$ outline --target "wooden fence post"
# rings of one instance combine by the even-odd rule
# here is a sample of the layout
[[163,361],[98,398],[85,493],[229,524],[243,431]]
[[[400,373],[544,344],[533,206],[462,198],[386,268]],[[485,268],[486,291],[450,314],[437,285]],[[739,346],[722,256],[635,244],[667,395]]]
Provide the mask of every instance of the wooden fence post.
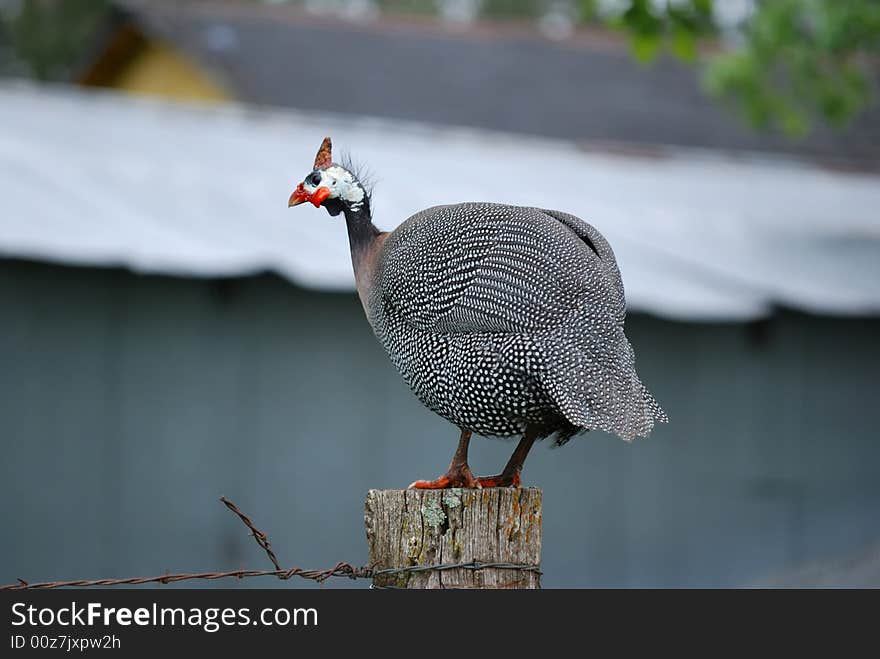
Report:
[[373,576],[373,586],[418,589],[467,588],[499,589],[504,588],[540,589],[540,573],[534,568],[541,563],[542,491],[535,488],[492,488],[488,489],[412,490],[370,490],[366,499],[365,520],[370,566],[375,570],[468,563],[498,563],[534,567],[529,569],[506,567],[461,568],[403,572]]

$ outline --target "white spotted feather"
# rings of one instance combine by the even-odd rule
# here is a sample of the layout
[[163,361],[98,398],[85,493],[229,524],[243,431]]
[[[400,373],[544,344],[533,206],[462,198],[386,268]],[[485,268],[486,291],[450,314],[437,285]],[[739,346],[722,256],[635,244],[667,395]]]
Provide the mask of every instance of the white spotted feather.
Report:
[[538,428],[543,436],[556,433],[560,444],[579,432],[599,429],[617,434],[625,440],[647,435],[657,421],[666,421],[666,416],[640,381],[635,370],[634,353],[624,334],[625,302],[623,285],[611,247],[596,229],[576,217],[555,211],[486,203],[469,203],[426,209],[407,220],[386,239],[377,260],[367,310],[372,327],[405,381],[426,406],[455,424],[489,436],[522,435],[527,427]]

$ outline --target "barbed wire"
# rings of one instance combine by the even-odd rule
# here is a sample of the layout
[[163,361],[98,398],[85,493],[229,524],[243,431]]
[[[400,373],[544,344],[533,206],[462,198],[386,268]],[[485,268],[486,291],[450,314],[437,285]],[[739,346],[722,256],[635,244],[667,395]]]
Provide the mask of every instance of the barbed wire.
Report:
[[248,517],[244,514],[230,501],[225,496],[221,496],[220,501],[230,510],[237,515],[248,528],[257,543],[267,554],[277,571],[281,570],[280,565],[272,549],[267,535],[256,528]]
[[320,583],[332,577],[346,577],[352,579],[372,579],[379,576],[388,576],[398,574],[463,569],[476,571],[486,569],[503,569],[541,573],[539,566],[499,562],[482,562],[472,561],[465,563],[453,563],[428,566],[411,566],[400,568],[375,569],[367,567],[354,567],[347,563],[342,562],[329,569],[323,570],[307,570],[298,568],[274,570],[238,570],[226,572],[169,574],[150,577],[114,578],[90,580],[57,581],[32,583],[19,579],[19,583],[0,586],[0,590],[48,589],[68,587],[93,587],[127,585],[140,585],[150,583],[158,583],[165,584],[188,580],[213,580],[227,578],[244,578],[264,576],[274,576],[282,580],[298,577]]
[[18,584],[11,584],[0,586],[1,590],[49,589],[67,587],[91,587],[129,585],[138,585],[150,583],[160,583],[165,584],[188,580],[212,580],[228,578],[235,578],[239,579],[263,576],[274,576],[283,580],[290,579],[294,576],[321,582],[333,576],[349,576],[353,578],[365,578],[369,575],[362,572],[363,568],[355,568],[345,563],[341,563],[329,570],[304,570],[299,568],[272,570],[257,570],[247,569],[224,572],[190,573],[171,574],[149,577],[117,578],[30,583],[20,579]]
[[31,583],[19,578],[17,583],[0,586],[0,590],[52,589],[70,587],[106,587],[124,585],[139,585],[151,583],[166,584],[190,580],[213,580],[231,578],[239,579],[255,577],[273,576],[283,581],[296,577],[321,583],[333,577],[345,577],[351,579],[373,579],[379,576],[459,569],[477,571],[485,569],[497,569],[534,572],[541,576],[540,566],[502,562],[484,562],[476,561],[430,565],[417,565],[398,568],[375,569],[370,567],[356,567],[341,561],[331,568],[322,570],[296,568],[282,569],[272,549],[267,535],[255,527],[250,519],[224,496],[219,500],[244,523],[257,543],[266,553],[275,568],[271,570],[243,569],[223,572],[181,573],[147,577],[111,578],[88,580],[51,581]]

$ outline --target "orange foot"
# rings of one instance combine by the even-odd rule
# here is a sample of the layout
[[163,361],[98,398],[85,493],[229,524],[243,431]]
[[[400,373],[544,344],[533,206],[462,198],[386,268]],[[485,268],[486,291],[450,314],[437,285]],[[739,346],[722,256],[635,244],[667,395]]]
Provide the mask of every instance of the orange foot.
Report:
[[481,486],[479,480],[475,478],[468,465],[464,464],[459,466],[451,466],[447,473],[432,481],[418,480],[409,485],[408,489],[437,489],[460,488],[475,488],[479,489]]
[[482,477],[476,478],[480,488],[509,487],[519,488],[523,485],[519,471],[516,471],[511,474],[505,473],[496,476]]

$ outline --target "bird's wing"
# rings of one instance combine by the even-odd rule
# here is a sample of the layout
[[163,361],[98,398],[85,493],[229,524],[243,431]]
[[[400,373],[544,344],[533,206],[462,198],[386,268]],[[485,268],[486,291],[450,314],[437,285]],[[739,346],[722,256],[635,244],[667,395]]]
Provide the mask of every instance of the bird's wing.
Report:
[[492,204],[462,204],[428,209],[410,219],[391,235],[385,245],[380,289],[386,312],[397,315],[400,319],[423,330],[450,334],[485,333],[533,333],[552,330],[577,311],[581,317],[616,318],[623,306],[621,281],[610,247],[597,231],[576,217],[554,211]]
[[592,250],[599,258],[600,265],[605,272],[606,277],[614,286],[617,292],[618,306],[616,310],[616,315],[620,324],[624,322],[626,311],[624,287],[614,253],[610,245],[603,235],[594,227],[576,216],[560,211],[545,209],[539,209],[544,213],[554,218],[576,233]]

